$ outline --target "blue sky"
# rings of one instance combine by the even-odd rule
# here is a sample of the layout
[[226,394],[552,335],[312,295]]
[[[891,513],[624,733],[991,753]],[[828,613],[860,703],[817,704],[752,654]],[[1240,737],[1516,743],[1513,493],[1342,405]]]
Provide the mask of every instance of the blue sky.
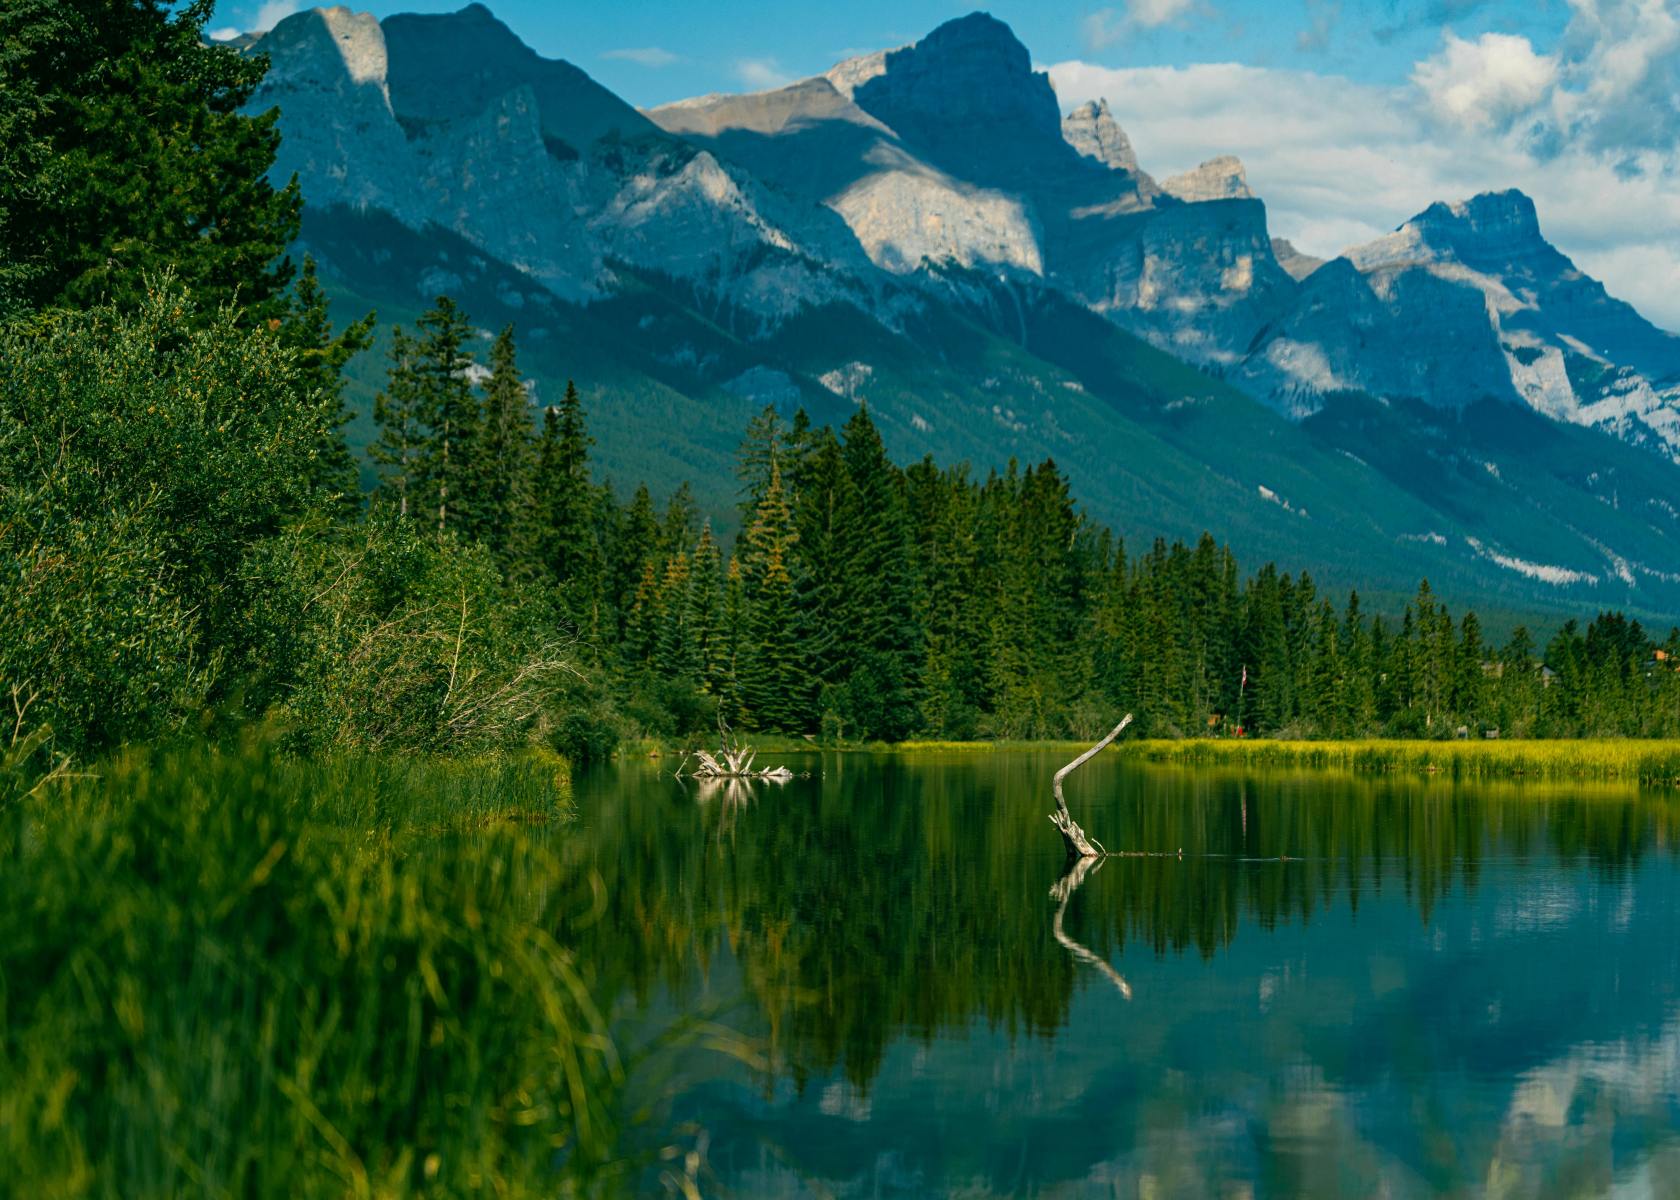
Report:
[[[1144,169],[1161,177],[1221,153],[1241,156],[1254,191],[1266,202],[1272,230],[1311,253],[1328,256],[1388,231],[1432,202],[1517,186],[1535,198],[1545,234],[1581,266],[1660,324],[1680,332],[1680,0],[996,0],[985,8],[1010,24],[1055,85],[1064,107],[1103,96],[1134,143]],[[902,45],[976,6],[951,0],[855,0],[809,4],[788,0],[489,1],[493,11],[540,54],[571,60],[633,104],[645,107],[708,92],[755,90],[817,73],[851,54]],[[262,29],[302,6],[298,0],[223,0],[211,28]],[[382,0],[362,6],[377,14],[458,9],[465,0]]]
[[[491,0],[490,8],[541,54],[572,60],[629,101],[641,106],[818,73],[849,54],[912,42],[943,21],[980,7],[1009,23],[1041,64],[1077,58],[1111,66],[1154,66],[1225,61],[1344,74],[1372,83],[1399,83],[1433,49],[1444,26],[1470,39],[1489,31],[1524,35],[1541,47],[1556,41],[1569,20],[1565,0],[1144,0],[1138,3],[1066,3],[1002,0],[980,5],[943,0],[850,0],[846,3],[799,4],[784,0],[738,0],[706,5],[687,0],[626,0],[622,3]],[[264,26],[300,5],[281,3],[221,3],[212,24],[243,29]],[[444,11],[461,7],[464,0],[398,0],[354,6],[384,16],[397,11]]]

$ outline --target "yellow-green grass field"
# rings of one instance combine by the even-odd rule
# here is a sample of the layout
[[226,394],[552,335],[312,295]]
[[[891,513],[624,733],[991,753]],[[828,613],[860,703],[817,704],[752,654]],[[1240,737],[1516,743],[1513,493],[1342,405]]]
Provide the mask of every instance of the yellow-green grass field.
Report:
[[1597,780],[1627,782],[1656,787],[1680,787],[1680,741],[1617,739],[1543,740],[1409,741],[1392,740],[1310,741],[1204,739],[1196,740],[1140,740],[1121,744],[1120,753],[1148,761],[1194,766],[1344,770],[1362,774],[1405,773],[1475,779]]
[[[1406,773],[1444,778],[1619,782],[1654,787],[1680,787],[1680,741],[1619,739],[1425,741],[1378,739],[1346,740],[1278,740],[1256,739],[1123,739],[1110,752],[1153,763],[1230,768],[1338,770],[1361,774]],[[837,746],[778,735],[747,735],[742,738],[762,755],[825,751],[910,754],[1069,750],[1075,752],[1090,743],[1073,740],[1033,741],[955,741],[915,740],[896,743],[845,743]],[[624,750],[640,757],[681,756],[681,750],[649,741]]]

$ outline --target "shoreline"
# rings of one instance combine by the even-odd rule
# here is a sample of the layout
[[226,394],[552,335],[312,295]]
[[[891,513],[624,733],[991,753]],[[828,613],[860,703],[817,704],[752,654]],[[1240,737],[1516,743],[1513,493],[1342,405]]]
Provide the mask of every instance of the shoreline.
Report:
[[[1335,740],[1227,739],[1142,739],[1121,742],[1104,751],[1155,764],[1200,767],[1341,771],[1359,775],[1412,774],[1424,777],[1562,781],[1621,781],[1654,788],[1680,788],[1680,740],[1606,738],[1452,741],[1381,739]],[[916,755],[1084,750],[1089,742],[1060,740],[932,741],[819,744],[798,738],[772,735],[748,740],[758,754],[874,754]],[[681,757],[682,751],[666,742],[631,743],[622,749],[624,757]]]

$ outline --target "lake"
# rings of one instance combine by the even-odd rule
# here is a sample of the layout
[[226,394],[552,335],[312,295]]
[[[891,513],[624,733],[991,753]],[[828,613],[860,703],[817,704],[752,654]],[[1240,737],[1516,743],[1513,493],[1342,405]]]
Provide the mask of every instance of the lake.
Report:
[[1188,771],[1102,755],[1068,780],[1073,815],[1119,855],[1066,875],[1048,782],[1067,751],[760,756],[810,774],[788,783],[703,787],[670,779],[671,760],[580,772],[572,852],[599,877],[601,911],[579,937],[622,986],[615,1023],[631,1055],[680,1013],[741,1033],[734,1055],[689,1042],[660,1068],[661,1120],[703,1152],[702,1189],[751,1196],[1680,1195],[1680,800],[1618,787],[1478,784],[1323,773]]

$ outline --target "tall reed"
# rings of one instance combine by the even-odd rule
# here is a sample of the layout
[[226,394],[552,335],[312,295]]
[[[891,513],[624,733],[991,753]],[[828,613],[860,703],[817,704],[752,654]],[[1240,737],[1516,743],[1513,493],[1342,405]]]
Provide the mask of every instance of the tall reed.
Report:
[[587,970],[566,946],[566,929],[596,907],[599,882],[566,867],[559,853],[569,803],[558,761],[500,760],[453,766],[392,758],[288,762],[257,739],[227,753],[204,747],[128,756],[0,810],[0,1194],[53,1197],[557,1196],[630,1188],[621,1114],[626,1078]]

